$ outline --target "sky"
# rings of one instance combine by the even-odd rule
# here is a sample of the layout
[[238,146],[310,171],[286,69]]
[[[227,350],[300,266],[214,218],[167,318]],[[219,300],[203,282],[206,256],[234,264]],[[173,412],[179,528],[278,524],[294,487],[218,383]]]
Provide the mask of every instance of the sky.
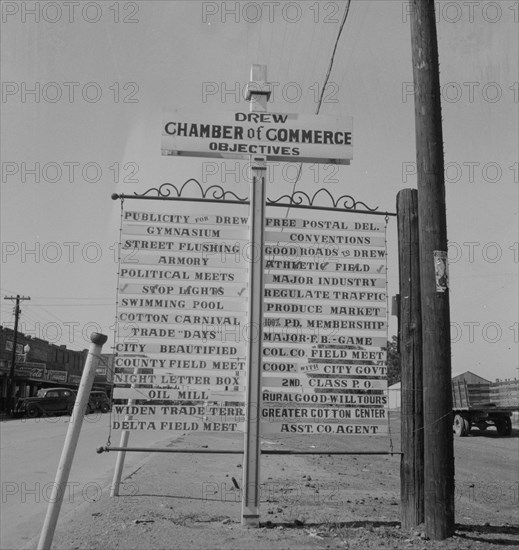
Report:
[[[21,305],[20,331],[75,349],[88,348],[90,333],[95,330],[111,335],[114,329],[121,202],[111,200],[111,193],[141,193],[167,182],[179,186],[192,177],[205,188],[215,184],[246,197],[249,187],[246,161],[160,156],[162,109],[196,111],[249,111],[243,95],[252,64],[264,64],[274,91],[267,109],[272,112],[314,115],[347,3],[343,2],[189,2],[152,0],[139,2],[3,2],[1,44],[1,171],[1,325],[13,327],[13,302],[3,298],[18,294],[32,298]],[[518,83],[518,2],[493,2],[441,2],[436,4],[442,100],[451,309],[452,371],[472,371],[491,380],[518,377]],[[354,136],[353,159],[349,166],[304,164],[295,189],[311,193],[326,187],[334,196],[349,195],[383,211],[394,212],[398,190],[416,186],[414,115],[408,2],[352,0],[318,116],[353,117]],[[270,164],[267,179],[267,196],[274,199],[293,190],[298,164]],[[388,295],[398,293],[396,219],[388,221]],[[167,202],[174,212],[200,212],[200,206]],[[149,211],[156,206],[125,200],[125,207]],[[396,320],[390,319],[389,336],[396,333]]]

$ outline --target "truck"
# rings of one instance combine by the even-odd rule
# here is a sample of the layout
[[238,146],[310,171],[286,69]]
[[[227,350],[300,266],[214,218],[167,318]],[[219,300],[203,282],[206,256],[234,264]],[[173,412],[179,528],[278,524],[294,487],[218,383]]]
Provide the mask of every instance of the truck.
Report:
[[510,436],[512,432],[512,414],[519,411],[519,380],[511,380],[472,384],[463,379],[452,379],[453,412],[453,432],[460,437],[468,436],[473,426],[484,432],[490,426],[494,426],[500,436]]

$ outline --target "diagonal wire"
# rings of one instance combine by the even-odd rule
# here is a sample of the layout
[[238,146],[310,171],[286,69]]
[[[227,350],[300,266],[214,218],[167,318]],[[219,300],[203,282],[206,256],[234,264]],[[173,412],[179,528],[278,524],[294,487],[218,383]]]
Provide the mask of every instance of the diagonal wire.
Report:
[[[338,44],[350,10],[351,0],[348,0],[345,9],[339,28],[332,53],[323,85],[321,89],[320,95],[316,109],[315,114],[318,115],[321,108],[326,88],[332,71]],[[300,162],[298,172],[295,179],[291,194],[292,198],[294,194],[301,175],[302,168],[302,164]],[[288,206],[285,218],[289,216],[290,206]]]

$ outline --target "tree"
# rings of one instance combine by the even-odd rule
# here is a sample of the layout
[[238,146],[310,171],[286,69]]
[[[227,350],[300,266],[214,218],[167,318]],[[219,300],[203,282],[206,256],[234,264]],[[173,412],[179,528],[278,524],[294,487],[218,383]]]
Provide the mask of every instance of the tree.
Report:
[[397,336],[392,335],[392,340],[387,342],[387,368],[388,386],[401,381],[401,362]]

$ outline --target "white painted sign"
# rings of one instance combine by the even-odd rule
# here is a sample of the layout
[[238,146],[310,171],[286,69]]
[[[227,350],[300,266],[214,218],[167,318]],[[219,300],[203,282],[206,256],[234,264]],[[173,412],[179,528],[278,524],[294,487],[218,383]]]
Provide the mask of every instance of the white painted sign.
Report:
[[384,424],[337,423],[316,424],[306,423],[273,423],[263,421],[262,426],[262,433],[265,435],[270,434],[287,433],[304,435],[320,434],[361,435],[380,435],[388,433],[387,423]]
[[291,373],[333,374],[339,375],[352,376],[386,377],[387,373],[387,367],[382,365],[336,364],[334,362],[328,363],[320,362],[306,363],[300,362],[285,361],[281,362],[263,362],[263,372],[280,374]]
[[326,258],[319,261],[311,261],[288,260],[271,260],[269,259],[265,260],[265,266],[267,270],[299,271],[322,272],[334,272],[337,274],[351,273],[356,274],[385,274],[386,270],[385,263],[377,263],[369,264],[364,261],[358,262],[354,260],[342,262],[336,259],[330,259]]
[[287,392],[279,390],[268,390],[264,389],[262,393],[263,403],[268,405],[277,404],[308,406],[313,406],[317,404],[323,405],[346,406],[354,406],[383,407],[387,406],[387,396],[380,393],[364,393],[360,394],[348,393],[333,393],[320,391],[310,392]]
[[314,389],[343,390],[383,390],[387,388],[387,381],[380,379],[354,379],[346,377],[335,377],[325,378],[321,376],[310,377],[303,373],[289,376],[286,375],[282,376],[263,375],[263,385],[264,389],[281,388],[285,391],[308,391]]
[[[186,281],[197,282],[248,282],[248,272],[244,269],[237,269],[233,270],[227,269],[221,269],[203,270],[194,268],[190,269],[175,269],[175,267],[170,268],[147,266],[140,267],[137,265],[121,265],[120,270],[120,279],[143,279],[151,281],[155,283],[158,280],[164,280],[170,282]],[[120,289],[124,289],[125,280],[120,285]]]
[[353,154],[353,122],[351,117],[339,118],[335,117],[294,114],[237,112],[225,111],[209,111],[183,112],[174,110],[165,112],[163,119],[161,148],[163,155],[171,155],[247,159],[252,155],[264,156],[269,160],[292,162],[303,162],[349,164]]
[[275,228],[284,229],[289,228],[311,230],[325,230],[327,234],[344,234],[344,232],[352,231],[359,232],[365,231],[370,232],[385,232],[385,222],[364,222],[340,220],[322,220],[291,218],[266,218],[265,225],[266,228]]
[[248,249],[237,244],[227,249],[216,249],[211,250],[209,244],[206,242],[206,250],[200,250],[190,253],[185,253],[186,248],[183,243],[176,243],[176,245],[164,253],[153,253],[150,251],[139,249],[121,250],[121,262],[123,265],[144,266],[150,265],[165,266],[179,266],[182,268],[218,268],[222,267],[239,272],[241,269],[244,274],[247,274],[243,263],[251,261]]
[[248,283],[242,284],[230,284],[226,283],[212,284],[209,282],[200,282],[195,285],[185,282],[168,284],[161,283],[149,284],[125,284],[119,289],[120,294],[131,295],[143,295],[163,297],[172,296],[187,296],[191,295],[200,296],[217,296],[240,297],[244,294],[247,295]]
[[278,313],[304,315],[325,315],[329,316],[338,315],[342,317],[366,317],[375,318],[377,317],[386,318],[386,308],[378,305],[374,306],[364,306],[344,305],[336,301],[336,305],[332,305],[310,302],[298,303],[274,302],[273,300],[265,305],[265,314]]
[[385,242],[385,236],[373,236],[369,234],[350,234],[343,232],[333,235],[328,232],[320,234],[315,232],[311,233],[275,231],[265,231],[265,242],[285,242],[296,243],[302,245],[315,245],[319,244],[336,245],[375,246],[384,248]]
[[[124,415],[113,420],[112,429],[229,432],[243,430],[243,419],[211,419],[211,412],[186,404],[202,401],[244,402],[246,386],[245,365],[246,343],[242,329],[246,319],[248,292],[248,266],[243,255],[247,242],[247,217],[211,215],[198,216],[134,211],[123,214],[120,272],[119,300],[117,314],[119,325],[114,378],[114,400],[130,400],[130,404],[114,406],[114,411]],[[229,413],[221,408],[220,415]]]
[[248,240],[248,235],[246,227],[241,229],[232,227],[231,228],[218,226],[210,227],[204,227],[204,224],[200,227],[198,223],[194,224],[157,224],[127,223],[123,222],[122,229],[124,234],[128,236],[165,237],[197,238],[212,239],[227,239]]
[[262,385],[263,389],[262,430],[264,434],[287,433],[310,434],[377,434],[386,432],[386,399],[382,392],[387,388],[386,343],[387,316],[385,223],[271,218],[267,222],[265,253],[266,259]]
[[265,285],[277,284],[293,286],[296,285],[303,285],[307,287],[317,286],[352,287],[385,288],[386,284],[385,275],[385,269],[382,275],[370,275],[350,276],[338,274],[321,274],[317,275],[311,274],[296,274],[274,273],[269,272],[265,274]]
[[210,311],[215,312],[235,312],[246,311],[247,305],[243,300],[223,299],[216,297],[201,296],[194,298],[179,298],[175,297],[171,298],[158,297],[154,298],[148,297],[123,297],[121,300],[119,311],[125,311],[134,308],[143,308],[147,310],[168,310],[172,311],[179,310],[199,310],[205,313]]
[[246,227],[248,224],[248,216],[210,215],[174,214],[143,211],[125,211],[123,215],[123,228],[133,222],[144,224],[193,224],[197,226],[204,225],[208,225],[241,226]]
[[123,383],[151,383],[144,378],[139,378],[143,374],[135,374],[135,369],[142,369],[142,373],[149,369],[156,369],[160,373],[167,369],[185,369],[194,370],[198,372],[202,370],[214,370],[241,371],[245,369],[245,360],[236,358],[232,360],[221,360],[201,358],[179,359],[175,356],[174,358],[151,358],[145,356],[141,357],[133,355],[119,355],[114,359],[114,364],[118,373],[123,372],[130,375],[131,380]]
[[[115,395],[117,399],[150,400],[164,400],[169,403],[178,395],[177,391],[190,392],[205,392],[208,396],[212,392],[218,392],[218,394],[227,392],[227,399],[230,401],[238,401],[236,394],[241,393],[245,391],[245,380],[238,377],[222,377],[219,382],[215,379],[208,381],[203,377],[188,376],[183,378],[183,384],[177,383],[160,385],[149,388],[149,391],[139,387],[134,388],[130,387],[118,387]],[[190,400],[193,398],[187,397],[183,399]],[[125,379],[122,375],[118,380]],[[212,380],[215,384],[209,384]],[[148,393],[152,397],[147,397]]]
[[378,419],[387,420],[387,410],[383,408],[356,408],[334,407],[301,407],[297,406],[281,408],[263,406],[261,414],[262,418],[266,419],[269,423],[284,422],[288,420],[313,423],[319,423],[323,421],[341,421],[353,419]]

